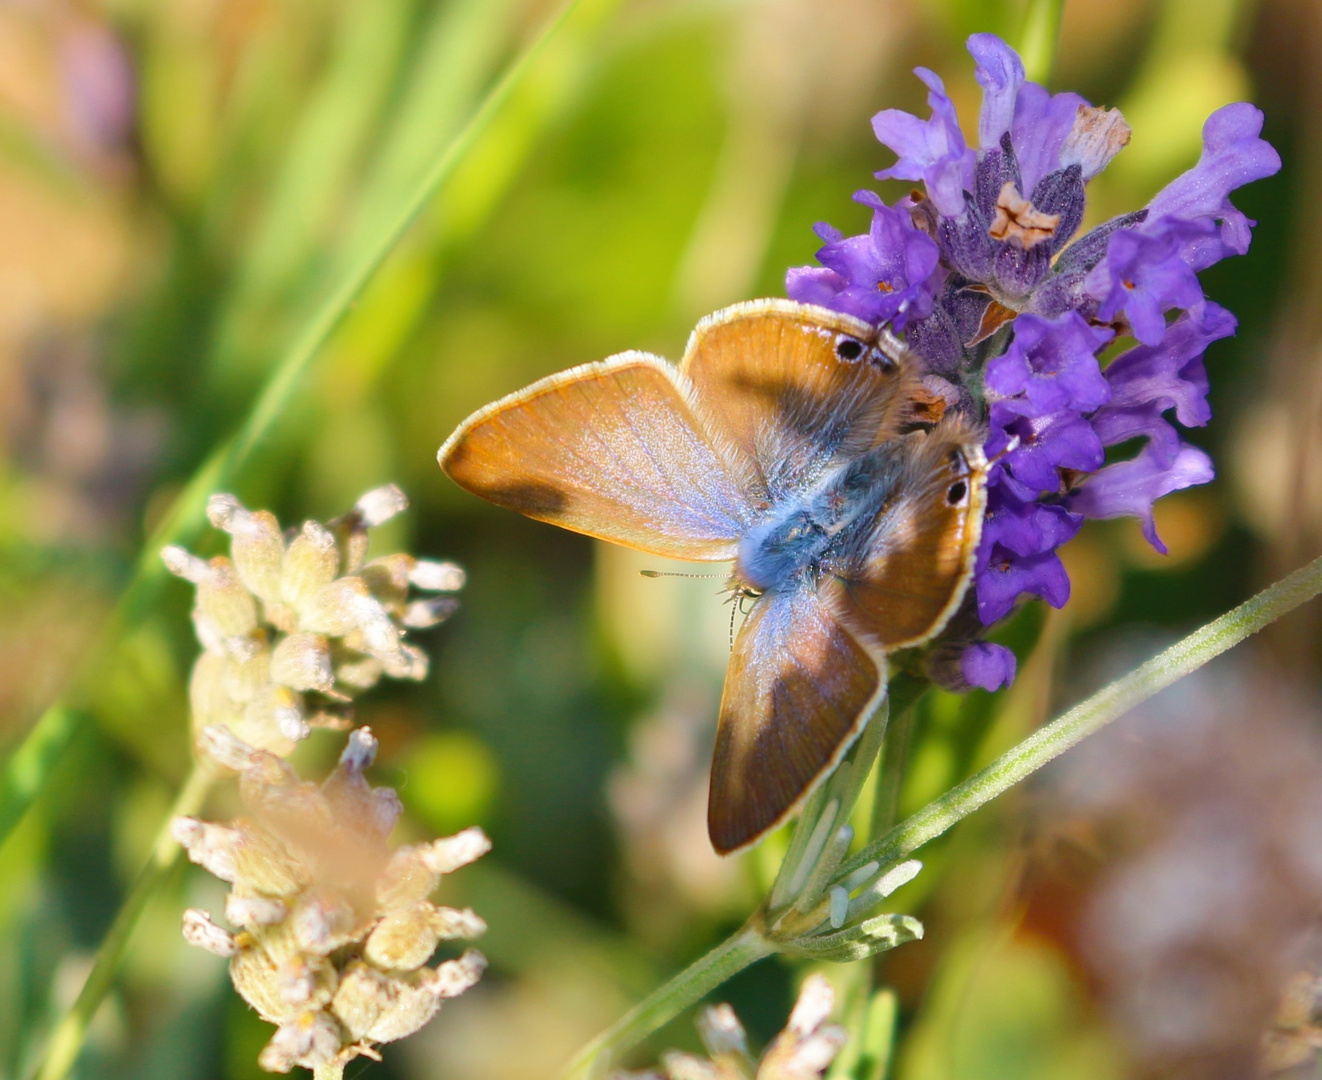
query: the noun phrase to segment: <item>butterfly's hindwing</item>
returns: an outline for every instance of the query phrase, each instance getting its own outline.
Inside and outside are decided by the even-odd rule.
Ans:
[[[832,615],[809,587],[786,592],[768,593],[758,599],[738,635],[730,659],[720,708],[709,799],[709,834],[715,850],[725,855],[753,843],[793,812],[818,780],[841,759],[884,692],[884,668]]]
[[[820,591],[827,606],[853,631],[888,652],[920,644],[939,634],[962,601],[972,575],[985,503],[985,461],[978,438],[968,426],[951,418],[930,433],[911,436],[894,444],[902,470],[893,495],[859,534],[857,544],[838,559],[823,578]]]

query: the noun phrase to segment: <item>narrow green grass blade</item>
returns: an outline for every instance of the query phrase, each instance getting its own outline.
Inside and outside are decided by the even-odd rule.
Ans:
[[[0,838],[7,836],[15,827],[26,809],[44,787],[56,763],[86,724],[86,717],[79,712],[57,705],[50,708],[18,749],[9,757],[0,773]]]
[[[130,582],[100,642],[83,667],[69,697],[76,702],[123,627],[137,621],[156,599],[166,575],[158,553],[169,543],[189,543],[203,526],[205,505],[210,493],[232,486],[234,478],[288,406],[313,361],[392,250],[496,118],[546,46],[583,0],[568,0],[508,68],[448,146],[440,152],[408,198],[370,246],[337,282],[275,369],[240,429],[205,460],[173,503],[171,510],[147,541]],[[12,758],[30,763],[23,785],[0,785],[0,844],[43,788],[63,748],[40,753],[28,745],[59,747],[67,705],[59,701],[47,709]]]

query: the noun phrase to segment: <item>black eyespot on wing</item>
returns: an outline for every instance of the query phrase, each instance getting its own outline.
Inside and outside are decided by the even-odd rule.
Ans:
[[[950,505],[957,505],[964,499],[967,493],[967,483],[963,480],[959,480],[950,486],[947,492],[947,500]]]
[[[856,361],[863,355],[865,348],[864,344],[855,338],[842,336],[837,339],[835,349],[837,356],[843,361],[852,363]]]

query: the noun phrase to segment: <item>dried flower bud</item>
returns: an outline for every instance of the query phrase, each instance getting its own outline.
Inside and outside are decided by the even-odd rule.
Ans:
[[[236,878],[235,856],[241,837],[238,830],[204,822],[192,817],[177,817],[172,821],[171,830],[173,839],[185,849],[191,861],[200,865],[221,880],[233,883]]]
[[[207,578],[210,573],[210,566],[206,561],[175,545],[169,545],[161,550],[162,560],[171,573],[196,585]]]
[[[334,580],[339,571],[340,557],[333,534],[318,522],[306,521],[299,535],[290,543],[284,557],[281,581],[281,596],[284,601],[300,612],[309,601]]]
[[[437,875],[445,875],[476,860],[491,850],[491,842],[481,828],[471,827],[451,837],[439,839],[424,848],[422,856],[429,869]]]
[[[238,577],[248,590],[268,604],[279,601],[284,542],[277,519],[268,511],[249,512],[233,495],[216,494],[208,502],[208,518],[214,526],[232,534],[231,554]]]
[[[409,590],[411,572],[416,561],[412,556],[403,552],[373,560],[361,568],[359,574],[367,585],[372,596],[388,610],[393,611],[402,610]]]
[[[466,580],[465,571],[457,563],[420,559],[414,562],[409,581],[416,587],[425,591],[436,592],[454,592],[462,589]]]
[[[698,1030],[711,1060],[673,1051],[662,1055],[663,1073],[612,1073],[612,1080],[746,1080],[755,1076],[756,1080],[821,1080],[848,1038],[843,1027],[827,1023],[833,1004],[833,992],[829,982],[823,975],[813,974],[805,981],[786,1028],[772,1041],[755,1072],[748,1056],[744,1031],[729,1004],[705,1009],[697,1021]]]
[[[239,772],[248,767],[252,758],[253,748],[238,738],[229,728],[219,724],[207,724],[198,731],[196,743],[198,752],[209,760],[235,772]]]
[[[348,900],[329,889],[312,889],[299,896],[291,915],[291,923],[298,945],[304,952],[322,956],[329,955],[332,951],[361,937],[363,928],[353,906]]]
[[[371,963],[383,969],[411,970],[427,962],[441,940],[473,939],[482,935],[487,929],[486,923],[472,911],[438,907],[424,900],[405,908],[393,910],[379,922],[368,937],[364,947],[364,957]]]
[[[354,508],[360,517],[363,525],[370,528],[384,523],[408,508],[408,499],[404,492],[395,484],[388,484],[369,491],[360,497]]]
[[[293,633],[283,638],[272,653],[270,664],[270,679],[298,691],[328,691],[333,688],[334,680],[329,642],[324,636],[310,633]]]
[[[478,950],[468,949],[457,959],[443,962],[434,969],[424,969],[419,972],[419,982],[439,999],[450,999],[460,996],[479,981],[487,965],[486,959]]]
[[[386,674],[398,679],[406,679],[419,682],[425,680],[429,670],[429,659],[425,652],[415,646],[403,645],[396,655],[384,660],[383,666]]]
[[[458,607],[458,601],[451,597],[439,597],[411,602],[404,610],[401,621],[404,626],[413,629],[426,629],[445,621]]]
[[[284,920],[288,914],[287,906],[279,899],[256,896],[241,896],[232,892],[225,897],[225,918],[235,925],[244,927],[267,926],[276,924]]]
[[[188,943],[202,948],[218,956],[225,957],[232,957],[239,951],[234,935],[215,924],[208,913],[197,909],[190,909],[185,910],[183,917],[183,936]]]
[[[215,627],[221,638],[241,638],[257,630],[257,606],[251,594],[244,588],[235,575],[230,560],[222,556],[210,560],[210,572],[196,583],[197,589],[196,603],[197,617]]]
[[[291,1022],[283,1023],[258,1057],[258,1064],[266,1071],[288,1073],[297,1065],[315,1069],[335,1061],[340,1051],[342,1042],[339,1028],[330,1017],[320,1012],[307,1012]]]

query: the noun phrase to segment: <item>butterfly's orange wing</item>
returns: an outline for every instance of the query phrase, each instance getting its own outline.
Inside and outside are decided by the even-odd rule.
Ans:
[[[760,300],[731,306],[702,320],[692,333],[681,367],[695,387],[702,406],[719,418],[721,430],[755,466],[756,483],[774,499],[805,485],[831,463],[895,437],[907,415],[918,377],[917,362],[898,342],[868,324],[830,310],[785,300]]]
[[[769,593],[758,599],[737,637],[729,663],[719,716],[709,798],[709,836],[718,853],[729,854],[753,843],[795,811],[817,781],[840,760],[880,700],[885,688],[884,660],[864,647],[836,620],[812,590],[806,586],[789,592]]]
[[[910,435],[896,444],[897,453],[904,455],[904,482],[879,514],[859,551],[835,564],[818,589],[827,607],[860,637],[887,652],[920,644],[939,634],[962,601],[972,575],[984,509],[986,463],[977,434],[961,422],[953,419],[942,422],[931,433]]]
[[[496,504],[572,530],[662,556],[694,560],[732,559],[751,510],[748,499],[690,402],[691,388],[665,361],[645,353],[628,353],[546,378],[471,415],[450,437],[437,454],[443,470],[464,488]]]

